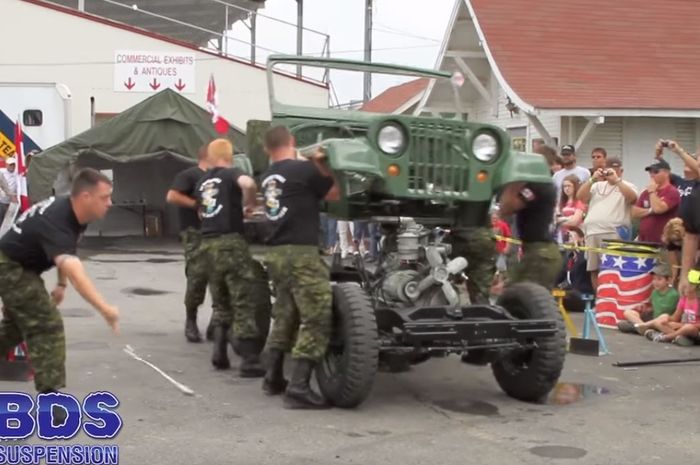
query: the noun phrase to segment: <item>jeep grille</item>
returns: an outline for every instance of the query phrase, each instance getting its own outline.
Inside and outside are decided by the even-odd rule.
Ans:
[[[409,130],[412,143],[410,151],[408,188],[411,194],[433,198],[440,195],[452,198],[468,198],[469,163],[466,157],[466,141],[468,137],[468,129],[466,125],[457,121],[430,122],[426,121],[415,121],[410,123]]]

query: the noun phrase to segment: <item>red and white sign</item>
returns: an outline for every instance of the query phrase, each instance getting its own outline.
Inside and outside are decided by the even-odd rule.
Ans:
[[[115,51],[114,60],[114,91],[131,93],[138,92],[145,92],[152,93],[169,88],[181,93],[195,93],[195,55],[190,53],[153,52],[133,51]]]

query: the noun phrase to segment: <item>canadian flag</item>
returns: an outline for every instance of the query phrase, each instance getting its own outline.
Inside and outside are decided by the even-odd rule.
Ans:
[[[230,127],[229,122],[219,114],[218,107],[218,96],[213,75],[210,75],[207,91],[207,109],[212,115],[212,122],[217,132],[222,135],[227,133]]]
[[[15,126],[15,130],[14,139],[17,163],[17,167],[15,174],[17,177],[17,193],[20,203],[20,212],[22,212],[29,208],[29,199],[27,190],[26,175],[27,169],[25,161],[23,145],[23,133],[20,120],[18,119]]]

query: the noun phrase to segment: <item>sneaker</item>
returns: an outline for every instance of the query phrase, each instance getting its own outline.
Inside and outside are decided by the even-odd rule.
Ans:
[[[651,329],[648,329],[644,334],[645,337],[649,340],[655,342],[663,342],[663,340],[664,334],[659,331]]]
[[[620,332],[625,333],[632,333],[636,332],[634,324],[629,321],[625,320],[618,322],[617,326]]]
[[[684,336],[678,336],[673,340],[673,344],[679,345],[680,346],[687,347],[694,346],[696,342],[692,339],[688,337]]]

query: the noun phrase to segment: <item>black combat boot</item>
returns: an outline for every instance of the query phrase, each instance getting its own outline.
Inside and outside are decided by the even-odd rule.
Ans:
[[[218,369],[226,369],[230,368],[230,363],[227,352],[228,348],[228,336],[230,325],[219,324],[214,326],[213,335],[214,339],[212,361],[213,366]]]
[[[239,368],[239,373],[242,378],[254,378],[264,376],[266,371],[260,360],[260,354],[261,348],[258,339],[240,339],[237,345],[242,361]]]
[[[266,372],[262,387],[263,391],[266,395],[278,395],[284,393],[288,383],[284,376],[284,351],[277,349],[270,349],[267,354],[266,361]]]
[[[197,309],[186,309],[186,318],[185,333],[186,339],[190,342],[197,343],[202,341],[200,333],[197,324]]]
[[[310,378],[315,365],[314,361],[307,359],[295,359],[293,373],[289,384],[285,392],[284,399],[284,404],[285,408],[294,409],[326,409],[331,407],[322,396],[314,392],[310,386]]]

